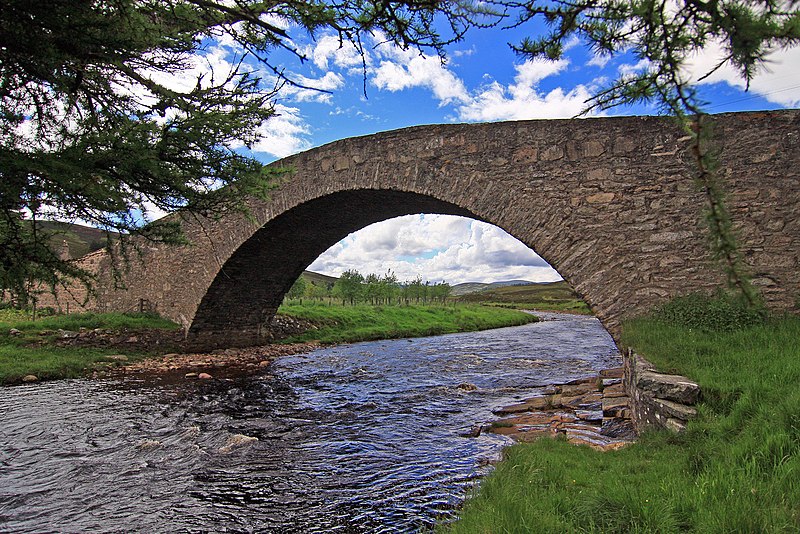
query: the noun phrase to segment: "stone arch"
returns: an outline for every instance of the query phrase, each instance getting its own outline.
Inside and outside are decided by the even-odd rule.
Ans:
[[[178,214],[191,245],[179,248],[144,246],[142,261],[132,266],[120,291],[110,278],[101,278],[93,308],[127,310],[142,298],[154,303],[161,314],[182,322],[200,347],[258,343],[260,326],[299,272],[335,240],[372,222],[408,213],[430,212],[465,215],[497,225],[542,255],[585,299],[612,335],[622,320],[678,294],[719,287],[724,279],[709,257],[702,217],[703,197],[693,186],[689,138],[667,117],[622,117],[578,120],[527,121],[486,124],[424,126],[338,141],[275,163],[290,172],[268,202],[251,202],[251,217],[230,216],[214,221]],[[791,310],[800,291],[800,114],[799,110],[715,115],[715,137],[721,165],[719,171],[730,193],[728,203],[745,258],[769,306]],[[107,263],[94,258],[101,274],[108,272]]]
[[[285,294],[304,269],[326,250],[349,234],[376,222],[399,216],[420,213],[437,213],[477,218],[474,214],[454,204],[425,195],[400,191],[360,189],[333,193],[307,201],[270,220],[238,248],[223,265],[200,302],[190,330],[190,335],[200,346],[213,346],[216,339],[225,338],[227,344],[254,344],[264,339],[262,328],[277,310]]]

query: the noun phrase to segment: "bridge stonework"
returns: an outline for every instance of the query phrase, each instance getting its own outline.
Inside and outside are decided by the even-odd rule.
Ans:
[[[613,335],[623,319],[641,313],[675,295],[722,286],[724,278],[709,256],[706,230],[702,221],[703,198],[694,185],[689,138],[667,117],[626,117],[423,126],[338,141],[275,163],[293,171],[267,202],[252,203],[254,221],[238,215],[217,220],[185,218],[183,224],[191,245],[183,247],[145,246],[141,261],[134,259],[125,278],[125,290],[112,289],[108,257],[92,258],[102,276],[90,308],[133,309],[142,298],[154,304],[162,315],[183,323],[196,346],[204,348],[257,344],[265,339],[267,325],[294,279],[321,253],[348,234],[372,223],[404,214],[439,213],[463,215],[496,224],[526,244],[548,261],[584,298]],[[793,309],[800,290],[800,110],[716,115],[714,133],[730,208],[745,260],[769,305],[776,309]]]

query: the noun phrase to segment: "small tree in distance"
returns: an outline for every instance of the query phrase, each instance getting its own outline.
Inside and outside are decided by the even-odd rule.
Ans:
[[[341,299],[343,304],[349,301],[352,306],[361,298],[363,290],[362,285],[364,281],[364,277],[357,270],[348,270],[343,272],[334,285],[333,290],[333,295],[337,298]]]
[[[306,294],[308,283],[302,275],[297,278],[297,279],[286,294],[286,298],[289,300],[299,300],[302,305],[302,297]]]

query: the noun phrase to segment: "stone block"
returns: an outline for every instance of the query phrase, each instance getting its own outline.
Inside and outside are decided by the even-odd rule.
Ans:
[[[691,405],[696,403],[699,399],[700,393],[700,388],[698,384],[683,376],[663,374],[650,371],[645,371],[638,374],[636,383],[636,387],[647,392],[657,399],[663,399],[678,403]]]
[[[697,415],[697,410],[693,407],[663,399],[653,399],[653,402],[661,413],[670,417],[686,421],[693,418]]]

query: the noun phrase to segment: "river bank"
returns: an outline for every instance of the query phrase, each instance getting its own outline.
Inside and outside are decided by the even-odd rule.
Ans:
[[[535,316],[524,312],[471,305],[445,306],[348,306],[294,305],[283,308],[270,325],[271,344],[247,350],[218,350],[208,354],[185,354],[183,331],[175,324],[158,317],[139,314],[78,314],[48,317],[32,321],[6,316],[0,323],[0,385],[85,376],[101,376],[122,370],[116,368],[143,369],[158,372],[210,374],[207,369],[232,368],[231,373],[268,361],[275,356],[310,350],[318,344],[335,344],[371,340],[419,337],[449,333],[474,331],[526,324],[538,320]]]
[[[800,528],[800,389],[800,318],[788,316],[723,330],[673,324],[659,317],[632,321],[623,327],[623,341],[664,371],[684,375],[699,383],[704,394],[696,417],[682,433],[646,432],[634,445],[603,454],[586,447],[573,447],[561,440],[542,440],[516,445],[505,451],[504,458],[462,510],[459,521],[440,527],[440,531],[451,533],[498,532],[797,532]],[[707,318],[715,315],[704,313],[697,316]]]

